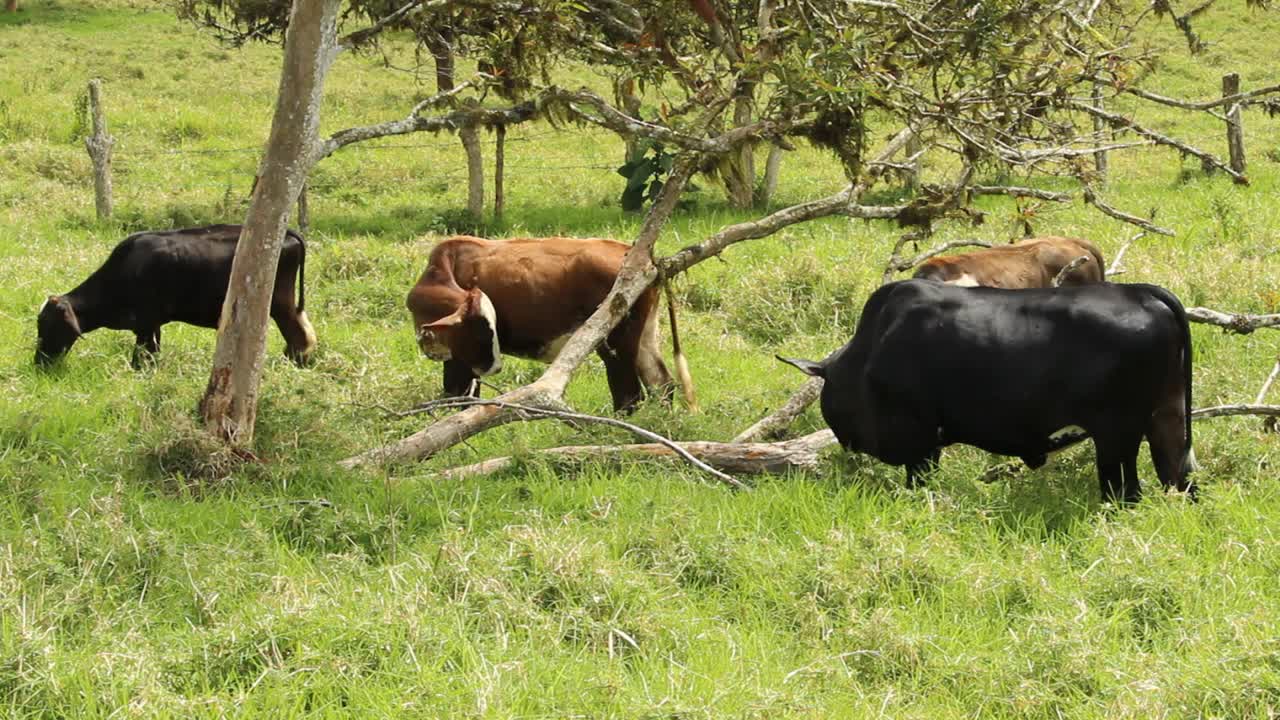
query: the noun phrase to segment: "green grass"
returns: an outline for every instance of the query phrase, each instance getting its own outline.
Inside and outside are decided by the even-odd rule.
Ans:
[[[628,440],[620,432],[536,423],[498,428],[428,462],[375,473],[342,473],[335,460],[418,429],[425,418],[389,420],[375,406],[402,408],[437,395],[440,367],[418,357],[402,302],[434,241],[457,225],[466,188],[458,142],[447,136],[404,136],[328,158],[313,175],[308,300],[321,345],[314,369],[293,369],[272,336],[256,441],[263,462],[243,466],[206,451],[191,415],[206,381],[214,333],[171,324],[158,367],[138,374],[127,368],[131,337],[105,330],[86,336],[58,370],[33,370],[34,312],[46,295],[73,288],[129,230],[239,219],[272,108],[279,48],[222,49],[157,6],[30,0],[16,17],[0,14],[0,701],[4,717],[749,717],[1268,718],[1280,709],[1277,440],[1254,419],[1218,419],[1196,424],[1202,503],[1161,495],[1145,456],[1146,498],[1134,509],[1100,510],[1090,448],[1071,451],[1041,470],[986,485],[976,480],[992,459],[970,448],[951,448],[927,490],[904,490],[900,471],[859,456],[828,452],[818,471],[761,479],[753,493],[731,493],[677,464],[629,462],[553,466],[531,458],[495,477],[442,481],[438,469],[552,445]],[[736,247],[681,279],[682,327],[705,412],[696,417],[648,404],[634,421],[677,438],[727,439],[783,400],[802,378],[771,360],[773,352],[817,358],[845,341],[898,231],[882,224],[825,220]],[[1190,304],[1257,313],[1280,309],[1278,122],[1248,111],[1251,188],[1238,188],[1165,150],[1115,153],[1108,200],[1178,231],[1177,238],[1146,238],[1128,252],[1126,280],[1163,283]],[[606,133],[532,126],[510,132],[507,224],[492,233],[633,237],[640,220],[618,211],[620,142]],[[1280,48],[1278,16],[1232,10],[1200,26],[1217,43],[1203,60],[1189,61],[1167,27],[1152,37],[1169,51],[1156,90],[1193,99],[1214,96],[1223,71],[1240,71],[1248,88],[1274,80]],[[322,126],[328,130],[401,116],[426,89],[368,57],[343,56],[329,79]],[[1250,401],[1275,358],[1275,337],[1263,332],[1243,338],[1196,326],[1196,405]],[[101,75],[116,149],[116,220],[96,222],[79,106],[88,77]],[[1093,237],[1109,257],[1132,230],[1075,204],[1042,209],[1037,231]],[[832,158],[804,148],[786,160],[779,203],[802,201],[841,186]],[[662,235],[668,252],[740,217],[708,185]],[[1004,240],[1016,233],[1011,203],[984,199],[985,225],[943,227],[939,237]],[[1220,122],[1147,110],[1148,123],[1222,153]],[[607,414],[610,402],[601,366],[593,360],[579,372],[568,393],[575,408]],[[539,365],[513,360],[496,380],[507,388],[537,377]],[[796,431],[822,426],[811,410]]]

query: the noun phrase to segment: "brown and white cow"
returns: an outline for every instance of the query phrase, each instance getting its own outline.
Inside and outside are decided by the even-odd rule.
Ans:
[[[524,238],[497,241],[459,235],[440,242],[431,252],[428,265],[406,299],[422,354],[444,363],[444,393],[455,396],[478,395],[477,378],[500,372],[503,353],[551,363],[570,336],[595,311],[611,289],[630,246],[608,239]],[[604,362],[615,411],[630,411],[647,391],[669,401],[675,387],[661,357],[658,335],[658,287],[646,290],[597,351]],[[686,401],[693,407],[692,384],[676,336],[674,310],[671,314],[674,353]]]
[[[934,280],[959,286],[979,286],[1011,289],[1051,287],[1060,271],[1080,257],[1089,258],[1068,272],[1061,283],[1065,286],[1099,283],[1104,279],[1105,265],[1101,252],[1090,242],[1083,239],[1050,236],[1024,240],[1017,243],[967,253],[931,258],[918,267],[913,277]]]

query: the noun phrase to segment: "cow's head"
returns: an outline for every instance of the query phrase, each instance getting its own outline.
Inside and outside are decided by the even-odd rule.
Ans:
[[[35,356],[35,364],[43,366],[47,366],[65,354],[82,333],[79,323],[71,303],[63,296],[50,296],[38,311],[37,322],[37,346]]]
[[[433,321],[419,324],[416,330],[419,346],[424,355],[435,360],[455,360],[464,364],[478,376],[487,376],[499,372],[503,366],[497,333],[497,321],[495,308],[487,295],[476,287],[463,294],[461,302],[452,313]]]

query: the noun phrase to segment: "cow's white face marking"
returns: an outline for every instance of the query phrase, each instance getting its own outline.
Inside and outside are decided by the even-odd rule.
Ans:
[[[556,359],[566,343],[572,335],[572,333],[568,333],[553,339],[543,347],[537,359],[542,362],[547,363],[552,363]]]
[[[964,287],[976,287],[981,284],[970,274],[966,273],[953,280],[947,282],[947,284],[951,284],[955,286]]]
[[[49,304],[49,300],[46,299],[39,308],[37,312],[38,315],[43,314],[44,311]]]
[[[442,362],[451,359],[451,352],[447,344],[442,341],[437,334],[429,330],[420,327],[417,332],[418,344],[423,355],[432,360]]]
[[[481,377],[495,374],[502,370],[502,358],[497,329],[497,321],[496,310],[487,294],[480,292],[480,313],[489,326],[492,338],[493,365],[487,369],[474,369]]]

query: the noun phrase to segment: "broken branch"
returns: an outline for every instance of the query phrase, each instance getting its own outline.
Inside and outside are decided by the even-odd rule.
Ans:
[[[1185,309],[1189,321],[1208,324],[1224,327],[1228,332],[1239,334],[1248,334],[1258,329],[1280,326],[1280,314],[1255,315],[1236,313],[1226,313],[1202,307],[1193,307]]]
[[[670,445],[654,443],[621,445],[568,446],[534,451],[535,456],[558,460],[600,459],[635,455],[643,457],[672,457],[678,449],[726,472],[745,474],[780,473],[790,469],[812,469],[818,466],[818,452],[835,442],[831,430],[821,430],[801,438],[773,443],[726,443],[702,441],[675,442]],[[494,473],[511,466],[518,460],[513,456],[504,456],[441,471],[441,476],[450,480]]]
[[[1084,199],[1105,214],[1121,221],[1135,225],[1147,231],[1167,236],[1174,236],[1177,234],[1172,230],[1156,225],[1152,222],[1119,210],[1107,204],[1101,200],[1091,186],[1085,184],[1084,191]]]
[[[1054,278],[1052,282],[1052,287],[1060,287],[1070,272],[1091,259],[1086,254],[1076,258],[1063,267]]]
[[[789,425],[811,404],[818,398],[824,383],[823,378],[813,377],[807,380],[780,408],[760,420],[733,438],[732,443],[750,443],[769,438],[780,437]]]

